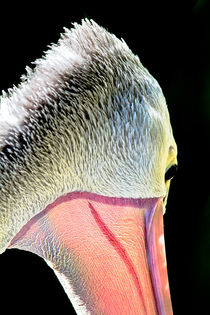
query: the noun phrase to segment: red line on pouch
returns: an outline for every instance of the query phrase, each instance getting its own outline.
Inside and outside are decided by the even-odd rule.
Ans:
[[[130,274],[131,274],[138,292],[141,299],[145,313],[146,313],[146,310],[145,303],[140,284],[134,267],[131,260],[123,247],[120,243],[115,236],[106,225],[98,213],[94,208],[90,202],[89,203],[89,207],[94,218],[96,222],[100,229],[107,239],[117,252],[124,262]]]

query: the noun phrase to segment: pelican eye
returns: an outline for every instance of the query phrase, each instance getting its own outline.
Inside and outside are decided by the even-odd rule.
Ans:
[[[178,168],[177,164],[174,164],[166,171],[165,176],[165,181],[171,180],[176,174],[178,169]]]

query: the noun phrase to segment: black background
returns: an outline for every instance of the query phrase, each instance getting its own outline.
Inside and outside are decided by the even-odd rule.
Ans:
[[[167,252],[168,269],[174,314],[209,314],[210,286],[210,207],[209,184],[210,106],[210,0],[188,1],[139,1],[116,3],[101,2],[81,4],[78,0],[78,5],[69,1],[53,1],[47,6],[43,6],[47,3],[29,2],[19,3],[15,6],[10,2],[1,5],[0,34],[1,38],[0,79],[0,89],[5,90],[19,83],[20,76],[24,73],[25,66],[40,57],[49,44],[57,41],[64,26],[70,27],[72,22],[80,22],[83,17],[91,18],[117,36],[124,39],[135,54],[139,55],[140,59],[143,64],[159,82],[167,100],[175,137],[179,151],[179,170],[176,178],[172,184],[165,220],[165,233]],[[61,286],[51,270],[40,258],[26,252],[15,250],[7,250],[0,258],[0,271],[1,309],[9,314],[15,311],[24,314],[28,314],[32,312],[41,314],[53,312],[57,310],[61,313],[71,313],[71,306]]]

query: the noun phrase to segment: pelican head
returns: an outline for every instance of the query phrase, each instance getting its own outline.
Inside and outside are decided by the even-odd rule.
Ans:
[[[83,20],[81,25],[75,24],[71,31],[67,28],[56,45],[52,45],[42,58],[37,60],[33,69],[27,68],[19,86],[2,93],[0,111],[0,250],[1,254],[8,248],[17,248],[30,251],[44,258],[56,273],[78,314],[172,314],[164,248],[163,218],[172,171],[177,163],[177,149],[173,136],[166,102],[159,84],[143,66],[138,57],[133,54],[124,41],[120,40],[92,21]]]

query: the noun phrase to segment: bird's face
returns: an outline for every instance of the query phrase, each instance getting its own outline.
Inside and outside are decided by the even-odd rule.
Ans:
[[[172,314],[167,274],[164,244],[163,219],[170,183],[177,161],[177,150],[172,131],[165,99],[157,82],[142,65],[137,57],[132,54],[127,45],[94,23],[84,22],[82,26],[75,26],[74,31],[67,31],[57,46],[53,46],[44,59],[37,61],[37,67],[33,72],[28,69],[28,79],[8,97],[3,97],[0,118],[2,124],[0,144],[2,148],[0,166],[2,171],[1,182],[0,246],[2,252],[6,247],[29,250],[43,257],[54,270],[78,313],[107,314]],[[8,113],[16,118],[14,126],[9,124]],[[6,121],[4,118],[5,108],[9,108]],[[2,130],[10,130],[5,134]],[[22,104],[19,110],[17,104]]]

